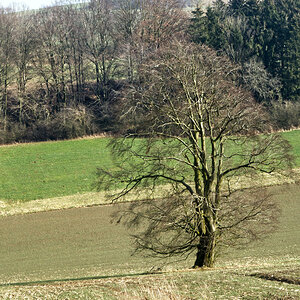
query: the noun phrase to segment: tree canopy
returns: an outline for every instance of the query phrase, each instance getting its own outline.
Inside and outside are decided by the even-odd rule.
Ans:
[[[142,225],[142,233],[135,236],[138,249],[151,251],[150,253],[164,256],[196,253],[195,267],[214,266],[216,246],[225,236],[235,237],[246,242],[261,232],[266,233],[273,227],[276,210],[265,195],[238,192],[233,183],[241,176],[256,176],[260,173],[270,173],[287,165],[290,159],[288,144],[277,134],[271,134],[268,119],[262,107],[256,103],[251,94],[240,88],[236,81],[239,68],[224,57],[207,47],[184,42],[175,41],[165,45],[147,57],[139,69],[139,79],[127,88],[124,94],[121,119],[124,137],[113,141],[112,152],[116,157],[116,166],[110,170],[99,169],[99,186],[114,190],[121,185],[121,191],[113,195],[113,199],[119,199],[130,193],[142,192],[147,200],[147,190],[153,200],[134,203],[127,214],[121,213],[129,225]]]

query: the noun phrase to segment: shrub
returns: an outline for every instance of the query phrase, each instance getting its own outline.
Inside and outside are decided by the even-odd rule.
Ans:
[[[14,142],[43,141],[48,140],[69,139],[94,134],[100,131],[98,127],[95,124],[95,119],[93,113],[91,112],[83,106],[79,106],[75,108],[69,107],[61,110],[56,114],[45,119],[38,120],[28,126],[25,126],[14,123],[10,123],[6,131],[0,128],[0,144],[6,144]]]
[[[288,129],[299,128],[300,126],[300,104],[299,102],[293,103],[295,102],[280,102],[278,103],[272,104],[271,108],[270,109],[271,117],[274,123],[275,124],[276,124],[279,129],[290,130]]]

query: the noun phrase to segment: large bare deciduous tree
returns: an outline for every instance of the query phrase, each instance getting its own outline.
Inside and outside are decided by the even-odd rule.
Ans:
[[[156,255],[165,256],[196,253],[195,267],[214,266],[216,247],[227,237],[233,242],[235,237],[238,244],[257,238],[260,233],[264,235],[274,227],[276,209],[267,197],[257,191],[238,190],[237,182],[242,177],[254,177],[261,173],[270,173],[281,169],[289,163],[289,144],[278,135],[270,133],[271,128],[261,106],[256,103],[250,94],[244,91],[235,84],[238,68],[223,57],[206,47],[175,42],[159,50],[140,67],[140,80],[128,88],[124,95],[121,120],[124,128],[124,138],[116,139],[112,145],[112,152],[120,163],[110,170],[99,169],[99,185],[108,187],[112,190],[119,188],[119,192],[113,195],[114,199],[120,199],[130,193],[138,195],[140,191],[147,200],[134,202],[130,209],[122,214],[128,225],[141,225],[142,231],[135,236],[137,249],[147,250]]]

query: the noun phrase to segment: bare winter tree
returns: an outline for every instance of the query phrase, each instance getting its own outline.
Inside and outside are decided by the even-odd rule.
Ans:
[[[120,40],[122,40],[123,50],[121,57],[124,65],[127,70],[127,76],[128,80],[133,81],[137,74],[136,70],[145,57],[153,50],[157,49],[172,38],[183,33],[186,28],[188,16],[183,9],[183,2],[176,0],[158,0],[150,1],[128,0],[124,1],[116,1],[117,8],[114,13],[116,22],[115,23],[120,35]]]
[[[196,253],[195,267],[214,266],[216,249],[224,237],[237,237],[239,244],[260,233],[264,234],[273,227],[276,210],[265,195],[238,190],[236,184],[238,178],[273,172],[289,164],[289,145],[277,134],[269,134],[270,128],[267,118],[262,109],[249,94],[235,84],[236,75],[238,68],[209,48],[174,41],[168,48],[161,48],[141,66],[139,82],[129,87],[124,95],[122,120],[125,138],[115,139],[112,145],[112,152],[120,164],[109,170],[99,169],[99,186],[120,191],[112,196],[114,200],[120,199],[131,193],[150,200],[138,201],[126,212],[122,214],[128,225],[141,225],[141,230],[135,237],[137,248],[159,256],[166,256]]]
[[[134,55],[135,41],[134,34],[138,25],[140,21],[140,12],[139,1],[133,0],[126,0],[122,1],[118,1],[116,4],[116,9],[114,12],[114,16],[115,20],[116,28],[120,35],[120,39],[122,40],[124,54],[122,56],[124,63],[126,71],[126,76],[129,81],[132,82],[134,78]]]
[[[112,7],[111,1],[103,0],[91,0],[87,9],[83,9],[83,19],[82,24],[85,34],[82,43],[82,47],[85,54],[88,59],[93,65],[95,70],[96,84],[96,94],[100,102],[109,101],[111,90],[109,86],[109,81],[113,79],[117,74],[118,65],[116,61],[118,46],[118,36],[115,29],[113,20]]]
[[[16,14],[10,9],[5,9],[0,7],[0,116],[1,122],[3,119],[3,128],[5,132],[7,130],[8,116],[9,89],[9,85],[11,84],[14,73],[13,63],[15,54],[15,40],[14,38],[15,34],[15,30]]]
[[[63,10],[64,15],[62,18],[65,22],[66,33],[65,36],[66,51],[67,53],[66,58],[66,62],[68,71],[69,87],[71,95],[73,95],[73,101],[76,103],[84,101],[85,95],[85,84],[87,72],[88,65],[84,56],[83,41],[85,38],[85,33],[83,23],[83,14],[80,9],[75,6],[71,5],[64,5]]]
[[[176,35],[185,32],[188,18],[183,9],[183,2],[176,0],[154,0],[152,1],[141,1],[140,6],[140,10],[141,14],[140,19],[140,23],[136,30],[136,41],[139,47],[139,54],[142,58],[147,55],[147,53],[154,49],[157,49],[172,37],[173,39]]]
[[[17,113],[19,121],[19,125],[23,125],[24,121],[28,118],[28,110],[31,111],[31,109],[27,109],[31,106],[30,100],[27,96],[27,89],[26,91],[27,84],[31,79],[31,63],[35,46],[36,44],[36,39],[34,33],[34,26],[33,19],[29,12],[28,13],[25,9],[22,13],[18,14],[16,25],[15,42],[15,65],[17,73],[16,80],[17,84],[18,104]]]
[[[36,45],[35,54],[33,61],[33,65],[37,76],[40,80],[43,87],[47,92],[47,98],[52,98],[49,102],[52,111],[55,112],[59,111],[61,107],[65,108],[68,103],[68,99],[67,86],[69,82],[69,67],[68,69],[69,44],[67,44],[69,32],[71,31],[72,25],[72,21],[67,13],[67,9],[62,6],[56,6],[48,9],[42,10],[35,14],[35,33],[38,38],[38,41]]]

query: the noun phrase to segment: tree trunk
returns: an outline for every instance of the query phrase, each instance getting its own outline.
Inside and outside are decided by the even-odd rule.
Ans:
[[[196,259],[193,268],[206,267],[213,267],[215,259],[215,254],[216,238],[215,233],[207,233],[200,238],[200,241],[197,247]]]

